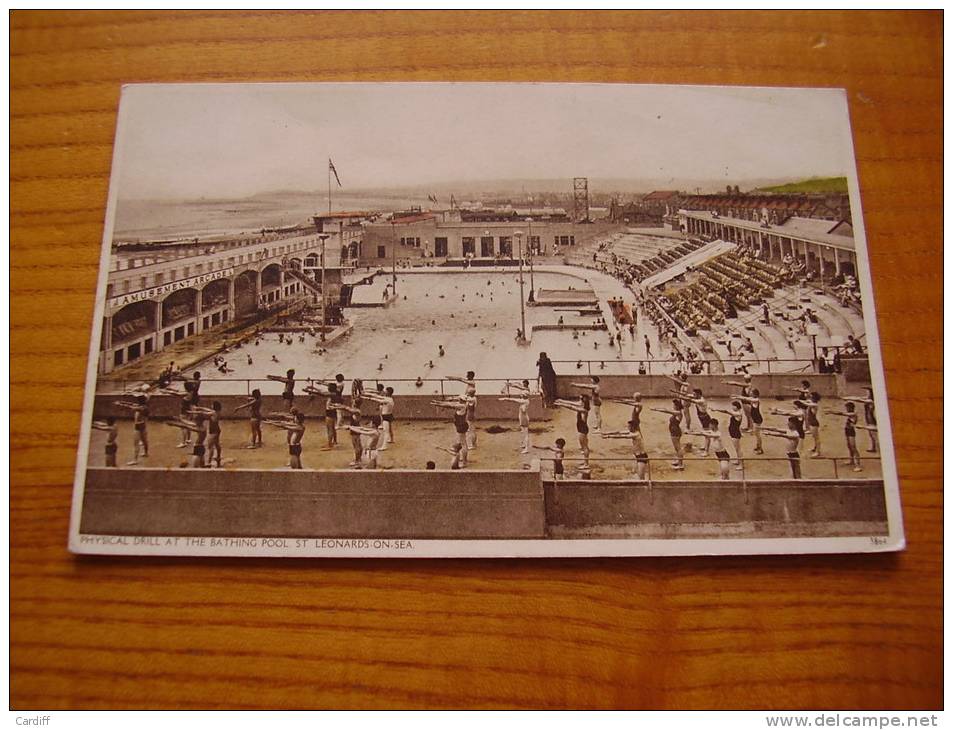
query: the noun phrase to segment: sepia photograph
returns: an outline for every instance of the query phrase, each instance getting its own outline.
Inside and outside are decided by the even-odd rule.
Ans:
[[[838,89],[514,83],[127,84],[121,95],[74,490],[69,548],[78,553],[330,557],[486,557],[856,552],[900,550],[905,546],[897,478],[846,96]]]

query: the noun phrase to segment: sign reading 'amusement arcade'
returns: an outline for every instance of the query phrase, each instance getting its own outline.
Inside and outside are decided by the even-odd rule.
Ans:
[[[177,281],[151,288],[121,295],[107,300],[107,306],[111,309],[120,308],[132,303],[158,298],[179,290],[203,286],[215,280],[231,277],[234,273],[234,268],[229,268]]]

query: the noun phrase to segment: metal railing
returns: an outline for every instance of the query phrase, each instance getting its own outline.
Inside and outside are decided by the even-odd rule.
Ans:
[[[690,363],[673,359],[625,359],[601,360],[552,360],[552,364],[566,364],[576,366],[569,372],[560,373],[562,376],[583,375],[606,375],[605,370],[616,364],[646,366],[646,375],[671,375],[679,364],[684,372]],[[752,374],[801,374],[809,367],[816,373],[814,361],[803,359],[751,360],[734,360],[730,361],[708,359],[692,361],[704,364],[707,372],[694,374],[730,377],[731,373],[710,373],[710,363],[736,363],[751,366],[767,365],[766,372]],[[266,377],[233,377],[203,376],[202,383],[242,383],[248,394],[261,383],[268,389],[280,393],[283,385]],[[518,383],[527,379],[532,387],[538,382],[538,377],[533,375],[504,378],[475,378],[476,383],[499,384],[500,388],[488,390],[478,387],[478,391],[484,394],[498,393],[505,382]],[[128,393],[141,386],[145,382],[155,382],[156,379],[132,378],[103,380],[102,385],[118,386],[119,393]],[[416,385],[419,378],[375,377],[358,377],[364,384],[366,390],[370,384],[375,389],[378,383],[388,385],[409,383]],[[442,396],[456,385],[457,381],[434,377],[420,377],[421,387],[434,383],[438,384],[439,392]],[[309,384],[334,380],[334,372],[328,376],[314,377],[296,377],[296,384],[302,387]],[[202,366],[196,366],[176,376],[171,385],[189,379],[188,373],[200,370]],[[779,369],[782,364],[799,364],[800,368]],[[346,380],[348,390],[354,377],[350,375]],[[275,362],[275,369],[281,371],[281,366]],[[629,376],[635,373],[620,373]]]
[[[265,395],[277,395],[283,392],[284,387],[283,383],[264,377],[249,378],[209,377],[202,376],[201,384],[220,383],[244,383],[245,394],[250,395],[253,389],[258,388]],[[489,397],[503,394],[506,382],[519,385],[523,379],[528,380],[532,389],[537,383],[536,376],[521,378],[476,378],[477,394]],[[436,383],[441,397],[457,395],[465,387],[463,383],[445,378],[420,378],[421,388]],[[365,392],[376,392],[377,385],[390,386],[397,384],[412,384],[416,390],[418,378],[356,378],[362,382]],[[302,388],[319,383],[335,382],[333,374],[327,377],[309,378],[295,378],[296,397],[311,397],[308,393],[302,392]],[[120,389],[118,395],[132,395],[140,393],[136,389],[144,383],[142,379],[121,379],[107,382],[111,385],[118,385]],[[169,385],[174,388],[176,384],[191,381],[191,376],[177,376]],[[351,383],[355,378],[351,377],[345,380],[345,396],[350,396]],[[479,384],[497,384],[484,389]],[[103,392],[117,394],[111,390]],[[186,395],[184,389],[179,395]],[[423,393],[427,395],[434,395],[437,393]],[[274,391],[268,394],[264,390]],[[531,395],[540,395],[534,391]]]
[[[706,372],[697,374],[714,374],[728,376],[732,373],[711,373],[712,364],[744,366],[748,368],[766,366],[766,373],[801,373],[810,368],[812,372],[816,372],[815,360],[803,358],[779,359],[733,359],[713,358],[677,361],[677,359],[641,358],[611,358],[595,360],[551,360],[555,364],[574,364],[577,371],[585,369],[588,375],[596,374],[614,364],[646,364],[646,374],[669,374],[676,368],[672,367],[678,365],[680,370],[687,371],[692,363],[702,363]],[[784,370],[779,366],[793,363],[799,366]],[[666,364],[670,367],[668,372],[664,372]],[[655,373],[651,372],[653,363],[655,367]]]
[[[799,480],[835,479],[851,478],[841,476],[845,469],[853,467],[844,463],[850,456],[797,458],[802,472],[801,478],[772,476],[762,477],[751,476],[751,463],[776,462],[784,462],[790,465],[791,459],[786,456],[775,457],[765,456],[742,457],[739,465],[741,469],[735,469],[735,457],[729,457],[729,476],[733,471],[739,475],[737,479],[723,479],[716,477],[709,479],[690,477],[658,479],[652,476],[652,462],[666,462],[670,465],[676,459],[674,455],[667,457],[647,457],[646,479],[641,480],[636,477],[619,479],[598,479],[593,481],[608,481],[624,483],[628,486],[634,481],[647,487],[651,491],[656,482],[685,481],[710,481],[714,483],[726,482],[736,484],[740,482],[745,492],[745,501],[747,502],[748,482],[770,480],[785,484],[797,484]],[[565,457],[560,460],[550,456],[540,456],[540,462],[579,462],[587,466],[594,462],[623,462],[635,465],[636,457]],[[830,465],[830,476],[812,474],[808,476],[803,475],[803,464],[826,464]],[[686,457],[677,460],[681,463],[690,462],[699,462],[718,463],[719,459],[715,456],[699,457]],[[861,462],[881,462],[880,456],[858,457]],[[852,478],[861,480],[872,478],[868,476],[860,475]]]
[[[134,271],[141,268],[205,256],[227,256],[230,252],[246,250],[250,247],[298,238],[305,238],[301,250],[305,250],[317,243],[314,231],[309,229],[286,233],[240,234],[219,239],[204,239],[200,237],[197,243],[191,238],[152,242],[146,241],[121,241],[118,247],[127,258],[121,259],[114,255],[111,259],[110,272]],[[128,264],[120,267],[120,262]]]

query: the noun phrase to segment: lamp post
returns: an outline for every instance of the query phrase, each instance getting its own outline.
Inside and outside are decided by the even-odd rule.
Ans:
[[[322,323],[321,340],[324,341],[326,336],[327,322],[327,298],[326,294],[327,290],[326,283],[326,240],[331,236],[321,233],[319,237],[321,241],[321,268],[322,266],[321,285],[322,313]]]
[[[396,298],[396,262],[397,258],[396,255],[397,251],[396,234],[396,228],[392,219],[392,285],[393,293]]]
[[[806,326],[806,332],[812,337],[813,357],[813,364],[816,372],[819,368],[817,368],[818,361],[817,342],[817,336],[820,332],[820,327],[818,324],[811,322]]]
[[[516,231],[515,234],[518,244],[519,266],[520,296],[521,324],[521,342],[526,342],[525,312],[523,266],[522,231]]]
[[[531,291],[529,300],[533,302],[535,301],[535,296],[534,271],[533,262],[536,252],[533,251],[533,242],[531,225],[533,221],[532,217],[528,217],[524,220],[528,225],[528,237],[529,259],[531,286]]]

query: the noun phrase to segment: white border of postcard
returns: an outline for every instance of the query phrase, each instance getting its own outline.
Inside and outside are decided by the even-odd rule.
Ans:
[[[853,161],[847,175],[868,351],[871,378],[878,421],[878,431],[888,524],[887,536],[842,537],[667,539],[620,538],[616,539],[426,540],[403,538],[356,538],[188,537],[88,536],[99,538],[93,543],[82,543],[79,531],[97,374],[97,362],[118,190],[117,176],[124,137],[124,114],[120,102],[93,320],[71,514],[69,550],[82,554],[167,556],[393,558],[430,557],[463,558],[730,555],[751,554],[801,554],[901,551],[905,546],[898,481],[877,322],[846,90],[817,88],[813,92],[838,94],[842,101],[850,154]],[[390,82],[382,85],[472,85],[484,82]],[[295,86],[346,87],[353,83],[301,84]],[[673,85],[613,84],[638,88]],[[203,84],[211,90],[236,84]],[[187,86],[183,84],[141,84],[132,86]],[[578,87],[599,87],[605,84],[572,84]],[[532,82],[524,85],[568,85]],[[739,87],[697,86],[708,89]],[[284,540],[285,547],[274,544],[274,540]],[[752,89],[767,89],[775,87],[742,87]]]

